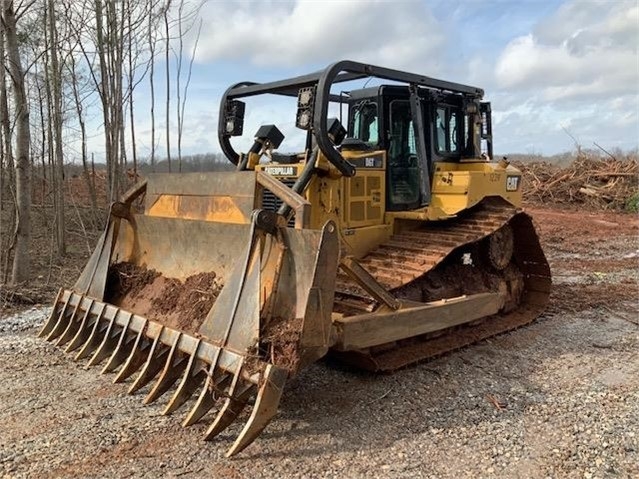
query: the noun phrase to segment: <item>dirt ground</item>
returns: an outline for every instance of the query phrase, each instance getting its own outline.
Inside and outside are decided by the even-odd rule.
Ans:
[[[0,425],[0,477],[209,477],[232,478],[255,477],[541,477],[576,478],[639,477],[639,219],[636,215],[536,208],[527,208],[534,217],[553,271],[553,291],[549,310],[533,324],[426,363],[382,376],[353,371],[327,361],[315,364],[288,385],[278,415],[256,442],[233,460],[222,457],[244,424],[240,420],[209,444],[201,439],[213,416],[190,428],[180,427],[186,406],[172,416],[162,416],[163,400],[143,407],[143,394],[126,395],[126,385],[111,383],[111,376],[101,376],[97,367],[90,370],[34,335],[48,312],[43,307],[8,315],[0,323]]]

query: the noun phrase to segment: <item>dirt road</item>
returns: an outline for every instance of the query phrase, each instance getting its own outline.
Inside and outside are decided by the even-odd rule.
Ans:
[[[110,378],[88,370],[33,334],[47,312],[39,308],[0,320],[0,477],[451,477],[575,477],[639,477],[639,218],[628,215],[534,209],[529,210],[536,219],[555,276],[551,308],[535,324],[389,376],[377,376],[346,370],[334,364],[317,363],[288,385],[279,415],[257,441],[235,459],[222,458],[242,425],[240,420],[210,444],[200,440],[207,424],[184,429],[180,427],[183,411],[169,417],[161,416],[162,401],[143,407],[142,395],[126,396],[126,385],[113,385]]]

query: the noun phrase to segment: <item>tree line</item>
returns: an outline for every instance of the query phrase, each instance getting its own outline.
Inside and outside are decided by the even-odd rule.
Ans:
[[[199,15],[202,0],[0,0],[0,166],[0,283],[19,284],[30,279],[29,249],[34,178],[47,187],[47,210],[54,233],[54,255],[59,261],[65,256],[67,248],[65,225],[65,170],[79,158],[81,170],[72,174],[82,176],[90,193],[91,207],[96,215],[99,208],[96,192],[96,164],[104,173],[99,180],[109,202],[115,200],[137,177],[140,169],[171,171],[193,168],[194,158],[183,158],[182,139],[191,72],[201,26]],[[136,102],[141,95],[150,96],[148,116],[151,126],[143,140],[135,128]],[[100,134],[103,150],[97,161],[88,146],[91,133],[89,124],[101,123]],[[139,141],[150,146],[150,152],[140,157]],[[160,140],[165,153],[159,157]]]

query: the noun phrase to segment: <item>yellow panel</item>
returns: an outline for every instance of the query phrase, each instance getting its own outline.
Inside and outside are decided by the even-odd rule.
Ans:
[[[343,222],[343,200],[342,193],[343,181],[334,179],[327,177],[314,177],[311,182],[305,193],[306,198],[312,204],[311,211],[310,228],[315,229],[321,229],[326,221],[333,220],[340,226]]]
[[[521,206],[522,198],[522,183],[521,172],[514,167],[494,162],[460,163],[449,163],[443,162],[435,164],[431,203],[428,216],[433,219],[442,216],[455,214],[476,204],[486,197],[495,196],[501,197],[515,206]]]
[[[343,199],[348,213],[348,217],[344,219],[343,226],[349,228],[358,228],[382,224],[384,220],[385,171],[384,169],[362,167],[357,169],[356,176],[352,178],[343,178],[341,179],[347,186],[348,195]]]
[[[352,221],[361,221],[365,220],[365,201],[354,201],[350,203],[350,218],[348,218]]]
[[[238,224],[245,224],[249,222],[235,202],[232,196],[196,196],[174,195],[159,195],[156,200],[148,209],[146,214],[150,216],[193,219]]]
[[[382,213],[381,207],[377,206],[372,206],[369,201],[367,206],[367,210],[366,217],[367,220],[372,220],[381,219]]]
[[[378,176],[368,176],[367,179],[367,186],[366,193],[367,197],[372,195],[374,190],[379,190],[380,188],[381,178]]]
[[[360,197],[365,195],[365,178],[363,177],[356,176],[350,179],[350,192],[351,196],[355,196]]]
[[[390,238],[392,231],[392,226],[384,224],[372,226],[356,228],[344,229],[341,236],[341,246],[344,254],[354,255],[357,259],[363,257],[375,248]]]

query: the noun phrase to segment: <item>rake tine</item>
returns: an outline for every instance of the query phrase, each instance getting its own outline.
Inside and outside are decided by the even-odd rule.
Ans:
[[[265,375],[262,379],[256,401],[249,419],[231,448],[226,452],[226,457],[229,457],[240,452],[253,442],[256,438],[269,423],[276,414],[280,400],[287,377],[287,370],[268,364],[265,370]]]
[[[250,383],[240,388],[242,368],[243,364],[243,357],[234,377],[229,390],[228,396],[213,423],[206,432],[204,439],[207,441],[211,440],[218,434],[228,427],[237,417],[243,410],[247,404],[250,396],[254,389],[254,385]]]
[[[74,358],[76,361],[88,357],[95,348],[98,347],[99,343],[100,326],[101,320],[106,308],[106,304],[102,304],[99,312],[97,316],[91,332],[88,338],[80,350]]]
[[[113,327],[116,323],[116,318],[119,313],[119,309],[113,316],[108,325],[106,332],[102,341],[100,345],[84,368],[89,369],[90,367],[100,363],[101,361],[110,356],[114,348],[115,344],[114,345],[115,339],[111,334]]]
[[[57,347],[62,345],[69,341],[74,335],[75,337],[76,330],[73,326],[79,326],[78,322],[75,319],[83,299],[84,298],[80,297],[69,319],[66,327],[55,343]]]
[[[213,392],[217,389],[223,390],[228,386],[231,376],[227,375],[223,375],[217,382],[214,376],[214,371],[215,367],[213,363],[208,370],[206,380],[199,396],[196,402],[183,422],[181,426],[186,427],[194,424],[200,420],[215,404],[219,396]]]
[[[132,318],[132,313],[126,313],[128,316],[125,324],[122,329],[117,345],[103,369],[102,368],[101,374],[103,374],[114,371],[117,367],[125,361],[129,355],[129,347],[134,342],[131,340],[127,341],[128,333],[128,328]]]
[[[169,401],[162,414],[166,415],[170,414],[176,410],[189,399],[206,376],[203,369],[198,370],[195,374],[193,373],[197,362],[197,356],[202,342],[201,337],[198,341],[193,353],[190,357],[180,384]]]
[[[178,345],[181,339],[182,333],[178,333],[170,351],[164,367],[156,383],[143,401],[144,404],[148,404],[154,401],[167,392],[180,376],[184,368],[185,358],[178,356]]]
[[[242,412],[247,405],[249,399],[255,388],[254,384],[250,384],[242,390],[240,394],[226,399],[224,404],[220,410],[213,423],[206,432],[204,439],[206,441],[211,441],[217,435],[226,429]]]
[[[60,334],[61,325],[64,323],[64,317],[66,313],[72,295],[69,295],[58,315],[56,322],[46,332],[44,329],[40,332],[41,337],[45,337],[48,342],[56,337]]]
[[[150,346],[150,343],[144,339],[144,331],[148,322],[146,319],[144,327],[141,328],[136,337],[129,356],[122,368],[114,379],[113,383],[119,383],[124,381],[139,369],[145,362],[146,357],[145,353]]]
[[[204,387],[201,391],[199,396],[196,402],[183,422],[181,426],[186,427],[196,423],[214,406],[217,400],[217,397],[214,393],[217,385],[216,376],[216,369],[222,350],[221,348],[215,346],[215,352],[207,372],[207,378]]]
[[[64,289],[60,288],[54,301],[54,306],[47,320],[39,332],[37,337],[44,337],[48,335],[55,325],[59,318],[55,320],[53,319],[56,315],[56,308],[62,295],[63,290]],[[64,309],[70,300],[70,295],[65,304]]]
[[[154,340],[145,363],[139,375],[129,388],[128,394],[132,394],[150,382],[162,368],[163,360],[168,353],[168,348],[163,347],[160,338],[164,329],[163,325]]]
[[[84,314],[80,325],[78,330],[75,335],[66,347],[65,352],[69,353],[70,352],[76,349],[86,342],[87,339],[90,332],[88,325],[90,315],[90,311],[94,303],[94,299],[89,299],[89,304]]]

